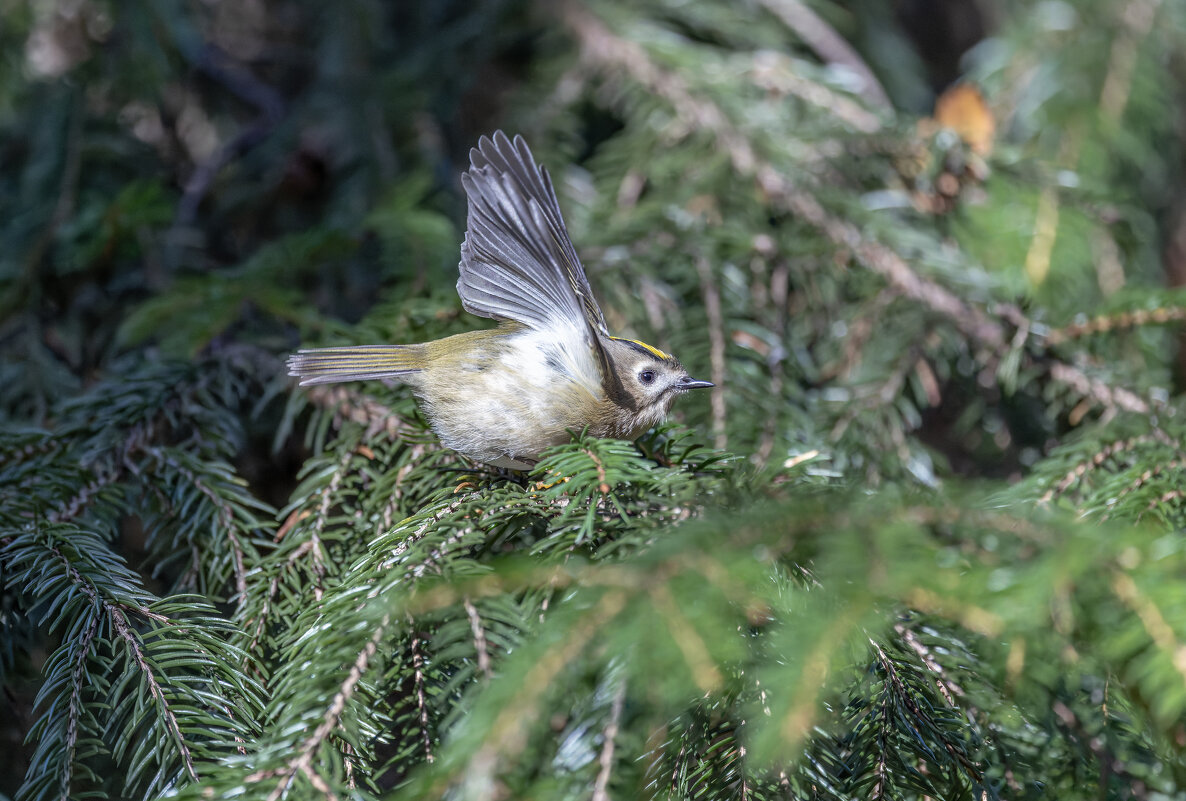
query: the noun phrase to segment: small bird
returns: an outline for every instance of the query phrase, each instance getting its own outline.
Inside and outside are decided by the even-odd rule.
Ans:
[[[500,130],[470,151],[470,169],[460,177],[468,198],[467,232],[462,245],[457,290],[466,311],[499,321],[498,328],[463,333],[420,344],[346,347],[302,350],[288,358],[289,373],[305,385],[369,379],[396,379],[410,385],[443,445],[477,461],[507,469],[530,470],[546,448],[569,441],[571,431],[632,441],[665,418],[676,396],[714,384],[691,378],[675,357],[641,341],[611,336],[567,231],[548,171],[538,166],[522,136],[511,140]]]

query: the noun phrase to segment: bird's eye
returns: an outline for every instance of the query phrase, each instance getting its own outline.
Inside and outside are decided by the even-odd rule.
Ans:
[[[655,379],[655,372],[651,370],[643,370],[639,375],[639,379],[645,386],[653,383]]]

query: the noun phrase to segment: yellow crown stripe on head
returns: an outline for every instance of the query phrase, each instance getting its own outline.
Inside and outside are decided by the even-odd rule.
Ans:
[[[628,342],[638,346],[646,350],[662,360],[669,360],[672,358],[670,355],[655,347],[639,340],[611,336],[610,339],[618,341]]]

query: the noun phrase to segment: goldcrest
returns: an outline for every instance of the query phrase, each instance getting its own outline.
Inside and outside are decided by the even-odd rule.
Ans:
[[[500,321],[498,328],[464,333],[421,344],[347,347],[302,350],[289,358],[289,372],[305,385],[369,379],[397,379],[410,385],[443,445],[475,460],[498,467],[523,470],[535,465],[544,449],[570,440],[570,431],[633,440],[664,419],[677,395],[714,384],[691,378],[675,357],[640,341],[611,336],[566,229],[548,171],[538,166],[522,136],[511,141],[500,130],[470,151],[471,168],[461,176],[468,199],[467,231],[462,247],[457,291],[467,312]]]

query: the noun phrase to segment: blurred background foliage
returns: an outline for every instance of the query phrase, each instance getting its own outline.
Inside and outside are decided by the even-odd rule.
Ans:
[[[1182,588],[1186,278],[1186,8],[1157,0],[828,0],[316,3],[303,0],[0,0],[0,681],[4,685],[0,797],[583,798],[1172,798],[1186,792],[1186,596]],[[417,342],[488,324],[463,313],[453,287],[465,212],[459,177],[478,138],[499,128],[523,134],[553,174],[570,229],[612,329],[668,349],[717,389],[679,404],[673,422],[633,443],[580,439],[551,453],[528,480],[493,475],[440,448],[405,388],[380,384],[294,389],[282,361],[298,345]]]

